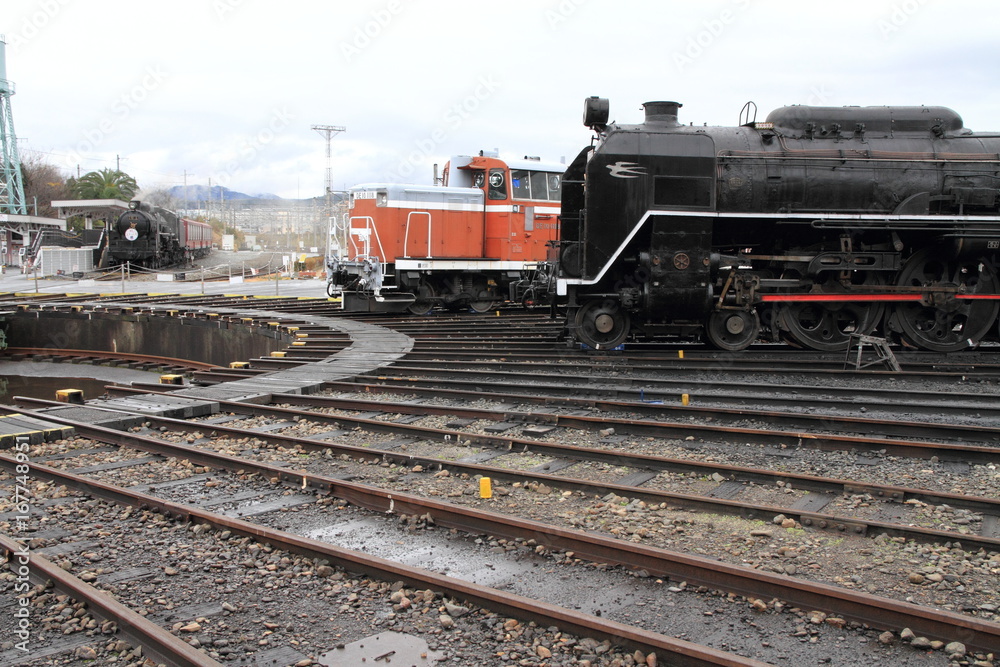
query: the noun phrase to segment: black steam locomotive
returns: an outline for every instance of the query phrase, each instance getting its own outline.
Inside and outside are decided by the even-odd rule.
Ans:
[[[782,107],[756,123],[754,107],[745,106],[739,127],[688,127],[678,121],[678,102],[645,103],[645,123],[634,125],[608,123],[608,100],[594,97],[585,102],[584,124],[597,133],[596,142],[579,154],[564,174],[556,291],[568,300],[568,330],[580,342],[597,349],[610,349],[639,334],[699,337],[724,350],[741,350],[763,336],[813,350],[845,350],[854,334],[879,334],[918,348],[947,352],[967,348],[996,333],[1000,294],[997,262],[1000,258],[1000,134],[972,133],[954,111],[941,107]]]
[[[154,269],[178,265],[190,258],[206,256],[212,247],[212,230],[208,224],[179,217],[171,211],[134,200],[129,205],[129,210],[123,213],[108,231],[107,266],[128,263],[135,266]]]

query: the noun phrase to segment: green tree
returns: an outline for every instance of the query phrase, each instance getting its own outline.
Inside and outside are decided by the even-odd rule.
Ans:
[[[116,199],[124,201],[131,200],[139,188],[134,178],[119,170],[113,170],[106,168],[99,171],[93,171],[86,174],[77,179],[71,179],[69,185],[74,196],[79,199]]]
[[[29,214],[52,218],[57,217],[57,212],[51,205],[52,200],[64,200],[70,198],[70,191],[65,178],[57,167],[43,161],[39,154],[28,152],[22,157],[21,166],[25,197]]]

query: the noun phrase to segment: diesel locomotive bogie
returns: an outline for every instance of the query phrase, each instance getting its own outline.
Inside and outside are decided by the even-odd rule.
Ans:
[[[647,102],[645,123],[637,125],[607,124],[607,101],[591,97],[585,108],[585,123],[597,133],[595,145],[581,152],[565,172],[557,292],[567,298],[569,333],[595,349],[616,346],[634,334],[700,335],[706,342],[726,350],[741,350],[762,336],[817,350],[844,350],[853,335],[879,333],[927,350],[952,351],[975,345],[994,329],[1000,302],[994,257],[1000,244],[998,197],[1000,137],[966,131],[958,114],[944,107],[786,107],[771,113],[764,122],[732,127],[682,126],[677,102]]]

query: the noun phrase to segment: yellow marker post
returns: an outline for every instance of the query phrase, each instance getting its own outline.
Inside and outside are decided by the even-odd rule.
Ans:
[[[488,499],[492,498],[492,489],[491,478],[487,477],[481,477],[480,480],[480,497],[484,499]]]
[[[76,404],[84,404],[84,394],[82,390],[76,389],[62,389],[56,391],[56,398],[57,402]]]
[[[681,399],[683,407],[684,406],[688,406],[690,401],[689,393],[688,395],[687,393],[681,395]]]

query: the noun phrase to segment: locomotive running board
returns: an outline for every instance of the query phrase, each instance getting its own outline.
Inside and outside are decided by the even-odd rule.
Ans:
[[[893,293],[871,294],[831,293],[821,294],[767,294],[760,297],[760,302],[843,302],[847,301],[860,302],[920,302],[924,300],[924,294],[911,293],[905,294]],[[957,299],[972,300],[1000,300],[1000,294],[952,294],[951,296]]]

